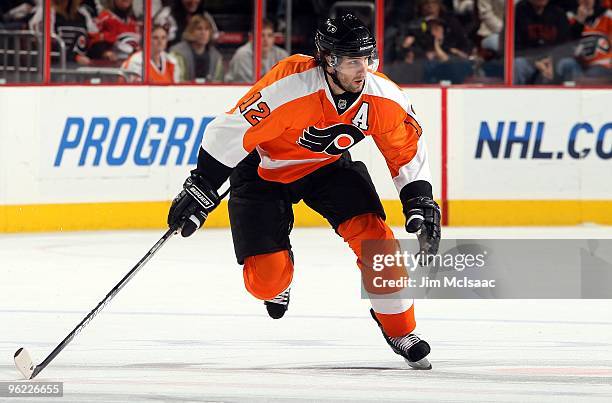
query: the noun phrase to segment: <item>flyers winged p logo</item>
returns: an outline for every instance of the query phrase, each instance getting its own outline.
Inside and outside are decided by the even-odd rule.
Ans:
[[[339,155],[366,137],[361,130],[355,126],[347,124],[337,124],[323,129],[321,129],[311,126],[304,130],[301,137],[298,139],[297,144],[314,152],[321,153],[325,153],[329,155]]]

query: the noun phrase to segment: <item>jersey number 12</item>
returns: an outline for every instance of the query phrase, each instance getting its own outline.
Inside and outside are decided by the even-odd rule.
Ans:
[[[270,115],[270,108],[266,103],[262,101],[257,104],[257,108],[251,108],[255,102],[261,99],[261,93],[257,92],[243,102],[239,107],[241,113],[247,121],[252,126],[256,126],[263,119]]]

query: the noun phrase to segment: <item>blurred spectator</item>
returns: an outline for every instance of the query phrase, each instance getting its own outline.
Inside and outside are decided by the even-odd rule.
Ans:
[[[191,18],[196,15],[200,15],[207,19],[212,27],[213,39],[218,38],[218,29],[213,17],[205,10],[202,0],[175,0],[173,4],[162,8],[159,12],[154,15],[154,23],[164,26],[169,33],[169,47],[181,41],[183,32],[187,26]]]
[[[456,18],[445,12],[441,0],[418,0],[417,18],[401,28],[400,40],[398,53],[401,57],[402,62],[409,65],[424,59],[424,81],[430,83],[436,83],[442,81],[450,81],[455,84],[464,82],[465,78],[472,74],[472,64],[469,58],[472,52],[472,48],[463,28]]]
[[[7,29],[16,30],[25,29],[29,20],[32,16],[36,5],[35,0],[2,0],[0,3],[0,29]]]
[[[384,20],[385,24],[384,33],[384,59],[386,66],[388,66],[399,58],[397,43],[397,38],[400,33],[400,28],[404,25],[406,21],[412,21],[416,16],[416,7],[413,5],[407,5],[404,0],[387,0],[384,2],[385,8],[385,13]]]
[[[67,64],[89,65],[91,61],[87,55],[89,34],[96,31],[95,25],[86,12],[84,12],[81,6],[82,0],[51,0],[51,22],[52,32],[59,36],[65,46]],[[37,7],[36,11],[29,23],[31,29],[40,32],[43,30],[43,15],[44,11],[42,7]],[[54,42],[53,47],[57,51],[57,43]]]
[[[134,0],[133,5],[134,12],[137,19],[144,19],[144,6],[147,0]],[[163,0],[151,0],[151,16],[155,16],[162,8],[162,7],[166,5],[162,3],[171,3],[170,0],[161,1]]]
[[[186,28],[183,33],[183,41],[171,47],[170,51],[176,58],[181,68],[183,81],[192,81],[202,79],[208,82],[218,82],[223,81],[223,61],[222,56],[213,44],[212,40],[213,30],[209,20],[199,15],[194,15],[190,20]]]
[[[180,72],[178,64],[174,57],[165,51],[168,43],[168,34],[164,27],[155,24],[152,29],[151,38],[151,50],[149,68],[149,78],[152,83],[169,84],[180,82]],[[129,82],[141,81],[143,72],[142,64],[143,56],[143,51],[138,51],[130,56],[122,65],[121,68],[130,73]]]
[[[254,61],[252,40],[249,40],[246,44],[237,49],[229,64],[229,70],[226,76],[226,82],[254,82],[254,72],[253,61]],[[274,45],[274,25],[270,20],[264,19],[262,26],[261,55],[262,57],[261,71],[262,75],[268,71],[277,63],[284,58],[288,57],[288,53],[283,49]]]
[[[569,38],[569,24],[563,10],[556,6],[549,4],[549,0],[523,0],[516,5],[515,26],[515,47],[517,56],[514,67],[514,84],[549,84],[555,82],[554,69],[554,60],[563,49],[555,46],[565,43]]]
[[[496,53],[500,53],[500,34],[504,26],[505,6],[505,0],[478,0],[478,13],[480,21],[480,25],[477,33],[482,38],[481,45],[482,48]]]
[[[550,3],[562,9],[566,13],[576,9],[578,5],[578,0],[550,0]]]
[[[101,0],[83,0],[82,3],[81,7],[81,11],[86,14],[90,17],[92,18],[96,18],[103,10],[104,9],[102,5]]]
[[[472,81],[479,82],[484,82],[501,81],[504,76],[504,65],[502,57],[504,50],[503,36],[502,32],[505,24],[505,0],[476,0],[477,12],[477,20],[479,25],[475,35],[475,41],[479,43],[478,52],[475,65],[475,73]]]
[[[459,15],[468,15],[473,13],[474,9],[474,0],[453,0],[453,10],[454,14]]]
[[[595,0],[579,0],[576,9],[568,13],[572,36],[579,41],[574,57],[563,58],[558,62],[557,69],[562,81],[575,81],[580,80],[584,77],[588,79],[598,79],[603,83],[610,83],[612,79],[612,11],[603,7]]]
[[[453,0],[453,4],[452,13],[460,22],[464,31],[467,34],[468,38],[472,38],[479,28],[479,23],[477,19],[478,13],[477,4],[479,0]]]
[[[310,54],[315,47],[314,39],[316,28],[321,18],[329,18],[329,9],[335,0],[302,0],[300,1],[292,0],[292,13],[289,17],[291,21],[291,38],[285,38],[292,43],[292,52],[297,53]],[[268,10],[273,11],[269,14],[278,24],[277,31],[286,34],[287,4],[288,0],[278,0],[276,7],[272,7],[271,2],[268,3]],[[387,2],[398,1],[406,1],[404,0],[387,0]]]
[[[96,20],[98,31],[90,36],[92,42],[89,54],[93,59],[102,59],[113,63],[119,61],[123,61],[131,54],[140,49],[141,33],[140,25],[134,16],[132,4],[133,0],[106,0],[108,7],[101,12]]]

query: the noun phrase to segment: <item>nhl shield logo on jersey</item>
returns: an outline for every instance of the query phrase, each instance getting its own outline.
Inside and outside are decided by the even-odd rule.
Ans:
[[[304,130],[302,136],[298,139],[297,144],[314,152],[323,153],[330,155],[339,155],[366,137],[361,130],[355,126],[347,124],[337,124],[323,129],[321,129],[311,126]]]

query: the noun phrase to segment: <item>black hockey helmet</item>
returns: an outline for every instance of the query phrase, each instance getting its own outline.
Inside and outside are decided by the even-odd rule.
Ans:
[[[321,63],[325,55],[353,57],[362,57],[364,56],[375,57],[376,53],[376,40],[367,27],[355,16],[351,14],[346,14],[336,18],[329,18],[319,25],[315,37],[315,43],[317,50],[316,58]]]

